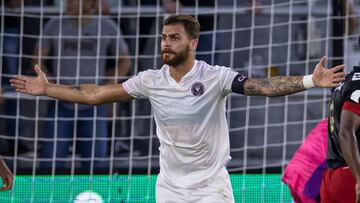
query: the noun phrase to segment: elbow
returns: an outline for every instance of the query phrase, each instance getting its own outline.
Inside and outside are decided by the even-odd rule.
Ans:
[[[83,103],[87,105],[97,105],[101,103],[99,99],[94,96],[89,96],[88,99],[87,97]]]

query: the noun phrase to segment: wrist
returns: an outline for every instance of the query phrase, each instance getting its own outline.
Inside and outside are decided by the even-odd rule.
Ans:
[[[313,75],[311,74],[312,75],[307,75],[303,76],[303,85],[305,89],[310,89],[314,87],[315,87],[315,85],[313,79]]]
[[[48,96],[48,94],[50,87],[52,84],[50,82],[46,81],[44,91],[43,95],[44,93],[44,96]]]

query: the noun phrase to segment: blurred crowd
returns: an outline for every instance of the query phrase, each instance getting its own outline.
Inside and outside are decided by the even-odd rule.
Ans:
[[[65,168],[74,164],[84,168],[94,167],[103,168],[109,164],[109,156],[124,157],[131,155],[142,156],[156,155],[158,146],[149,103],[144,100],[138,100],[131,103],[122,103],[97,106],[76,105],[44,98],[32,98],[20,96],[14,93],[9,86],[9,78],[13,75],[19,74],[34,75],[33,66],[38,63],[53,82],[72,85],[91,83],[103,84],[108,83],[119,83],[140,71],[151,68],[160,68],[159,48],[162,21],[171,14],[180,13],[186,8],[216,8],[220,0],[195,1],[191,0],[143,0],[139,1],[90,0],[3,0],[1,6],[5,11],[1,21],[1,42],[2,46],[0,70],[1,77],[0,112],[0,153],[6,157],[38,157],[38,166],[44,168]],[[223,42],[216,41],[219,37],[214,34],[219,22],[215,13],[195,13],[201,25],[200,41],[196,58],[211,64],[222,63],[221,56],[213,53]],[[160,15],[143,16],[136,18],[121,14],[121,6],[137,6],[140,1],[141,6],[157,6],[161,7]],[[238,4],[249,17],[262,14],[262,2],[249,0]],[[257,66],[266,65],[267,60],[264,55],[268,52],[255,52],[254,61],[249,64]],[[267,71],[255,69],[252,76],[265,76]],[[357,31],[357,21],[351,23],[351,35]],[[246,64],[229,64],[237,67],[246,66]],[[56,8],[56,12],[48,8]]]

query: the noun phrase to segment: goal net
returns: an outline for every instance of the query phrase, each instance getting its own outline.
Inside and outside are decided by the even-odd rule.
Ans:
[[[1,202],[80,202],[86,200],[96,202],[155,202],[155,188],[156,176],[159,171],[159,142],[156,136],[156,127],[149,101],[142,99],[93,107],[66,103],[46,97],[35,97],[15,92],[8,84],[12,75],[34,75],[33,66],[36,62],[46,69],[49,79],[55,83],[77,85],[85,83],[105,84],[123,81],[143,70],[161,68],[160,41],[163,20],[172,13],[190,14],[197,17],[201,25],[200,43],[195,57],[210,64],[230,67],[239,72],[254,78],[311,74],[322,56],[328,56],[328,67],[345,62],[348,69],[357,64],[360,54],[357,40],[359,36],[357,24],[356,1],[346,5],[345,11],[333,5],[338,1],[320,0],[251,0],[247,1],[237,0],[188,1],[184,0],[166,1],[156,0],[118,1],[114,0],[102,1],[79,0],[75,1],[54,0],[27,1],[23,0],[1,0],[0,9],[0,79],[2,93],[0,99],[0,153],[16,177],[13,189],[0,195]],[[308,134],[318,122],[327,116],[327,105],[331,89],[314,88],[305,92],[278,98],[253,97],[231,94],[227,101],[227,112],[232,160],[228,164],[236,202],[292,202],[288,187],[280,181],[287,164]]]

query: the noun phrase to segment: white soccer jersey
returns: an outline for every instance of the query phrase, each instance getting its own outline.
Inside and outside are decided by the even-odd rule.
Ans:
[[[231,158],[229,154],[230,152],[228,129],[226,121],[225,107],[227,95],[231,92],[231,85],[233,80],[238,73],[229,68],[217,66],[212,66],[202,61],[195,61],[194,65],[190,71],[177,83],[170,75],[169,68],[166,64],[159,70],[149,70],[142,72],[123,83],[124,90],[134,97],[144,97],[148,98],[153,109],[155,121],[157,125],[157,135],[160,141],[160,174],[167,183],[176,187],[185,188],[193,188],[205,186],[211,179]]]

